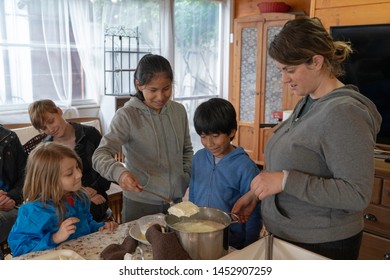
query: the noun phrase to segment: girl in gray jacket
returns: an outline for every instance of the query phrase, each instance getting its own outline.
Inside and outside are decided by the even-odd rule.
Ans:
[[[145,56],[140,60],[134,75],[134,82],[137,92],[124,106],[117,111],[111,123],[108,131],[103,137],[93,156],[93,168],[108,180],[117,181],[123,190],[122,222],[135,220],[143,216],[158,213],[166,213],[169,206],[169,204],[157,197],[141,190],[150,190],[170,198],[176,202],[180,202],[189,184],[191,165],[193,150],[189,132],[187,113],[183,105],[171,100],[173,80],[173,72],[169,62],[162,56],[149,54]],[[123,151],[125,158],[125,165],[117,161],[114,156],[118,151]]]

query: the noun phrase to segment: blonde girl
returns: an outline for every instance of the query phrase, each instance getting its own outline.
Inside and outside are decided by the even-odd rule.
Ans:
[[[17,219],[10,233],[8,240],[12,253],[14,257],[31,252],[53,248],[64,241],[72,239],[104,229],[114,230],[118,224],[111,222],[96,222],[89,211],[90,203],[89,197],[81,183],[82,171],[81,160],[73,150],[64,145],[53,142],[47,142],[39,145],[30,154],[27,162],[26,175],[23,192],[25,203],[20,207]]]

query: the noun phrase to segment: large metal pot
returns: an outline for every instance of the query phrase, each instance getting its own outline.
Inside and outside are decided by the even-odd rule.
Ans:
[[[209,260],[218,259],[224,256],[228,253],[229,243],[229,226],[231,223],[235,223],[227,213],[215,208],[203,207],[199,207],[200,212],[189,217],[179,217],[170,214],[166,215],[165,219],[168,229],[168,231],[175,232],[181,244],[193,260]],[[173,225],[176,223],[184,221],[194,221],[205,220],[217,222],[223,225],[223,229],[210,232],[189,232],[177,230]]]

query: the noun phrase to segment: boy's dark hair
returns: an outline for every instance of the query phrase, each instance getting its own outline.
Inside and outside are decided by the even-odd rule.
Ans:
[[[224,99],[220,98],[212,98],[207,101],[200,104],[197,108],[195,112],[193,120],[195,129],[198,135],[200,135],[203,133],[207,134],[216,133],[221,133],[229,135],[232,130],[237,130],[236,112],[232,104],[228,101]],[[233,140],[234,136],[230,138]]]
[[[141,58],[134,73],[134,85],[136,89],[136,94],[134,95],[140,99],[140,100],[144,101],[144,97],[142,92],[138,90],[137,86],[136,81],[142,86],[148,84],[156,74],[164,73],[168,79],[170,79],[173,83],[173,71],[170,64],[168,60],[162,56],[153,54],[147,54]]]

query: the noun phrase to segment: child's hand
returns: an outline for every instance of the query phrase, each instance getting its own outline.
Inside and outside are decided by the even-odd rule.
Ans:
[[[13,209],[15,205],[15,201],[9,197],[8,197],[7,193],[1,190],[0,191],[0,211],[9,211]]]
[[[75,224],[79,222],[80,221],[78,218],[74,217],[70,217],[62,222],[60,226],[60,229],[54,234],[53,234],[52,238],[55,243],[58,244],[68,239],[71,234],[75,233],[75,232],[77,228]]]
[[[118,226],[119,225],[115,222],[106,222],[105,225],[99,228],[99,231],[101,231],[105,229],[108,229],[110,231],[114,231]]]
[[[97,194],[92,197],[91,198],[91,202],[97,205],[104,204],[102,203],[106,202],[106,200],[102,195],[98,194]]]
[[[237,200],[232,209],[231,212],[238,215],[240,218],[239,223],[245,223],[248,221],[251,214],[255,208],[258,202],[259,202],[256,196],[250,191],[249,191]]]
[[[85,188],[88,194],[91,198],[97,194],[97,191],[91,187],[86,186],[88,187]]]

